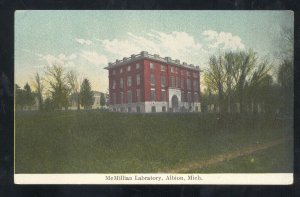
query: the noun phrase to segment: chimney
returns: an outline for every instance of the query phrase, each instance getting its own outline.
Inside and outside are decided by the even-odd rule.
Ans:
[[[134,59],[135,57],[134,53],[133,55],[132,53],[131,58]]]
[[[159,55],[158,54],[154,54],[154,55],[155,58],[159,58]]]
[[[175,63],[180,64],[180,60],[177,59],[176,58]]]
[[[171,57],[166,57],[164,58],[167,62],[171,62]]]
[[[147,57],[148,56],[148,52],[146,51],[142,51],[141,54],[143,57]]]

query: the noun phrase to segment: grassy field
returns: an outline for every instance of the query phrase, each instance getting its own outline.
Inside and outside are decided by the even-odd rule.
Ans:
[[[189,114],[134,114],[114,113],[94,111],[43,112],[16,112],[15,144],[16,150],[16,173],[145,173],[166,172],[179,166],[183,166],[191,162],[208,160],[218,155],[241,149],[248,146],[253,146],[289,136],[293,134],[291,121],[278,120],[273,117],[252,116],[244,117],[237,115],[224,116],[219,121],[217,115],[193,113]],[[292,172],[293,152],[291,141],[268,149],[249,155],[216,164],[206,168],[194,171],[203,173],[224,172]],[[254,161],[250,162],[254,156]]]

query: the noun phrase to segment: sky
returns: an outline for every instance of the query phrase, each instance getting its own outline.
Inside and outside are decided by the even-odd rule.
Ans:
[[[162,57],[168,57],[199,66],[202,70],[207,68],[209,57],[227,51],[235,51],[253,49],[261,59],[275,60],[281,41],[281,27],[293,27],[294,21],[294,14],[290,11],[102,11],[26,11],[20,10],[15,12],[15,83],[22,87],[27,83],[32,84],[34,73],[38,72],[43,75],[46,66],[57,64],[62,66],[67,70],[75,70],[79,75],[81,79],[86,78],[90,80],[93,90],[106,92],[108,88],[108,71],[104,69],[108,64],[124,57],[128,57],[132,54],[138,54],[142,51],[147,51],[151,54],[158,54]]]

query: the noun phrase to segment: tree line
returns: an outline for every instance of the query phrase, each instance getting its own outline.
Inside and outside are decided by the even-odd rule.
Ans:
[[[40,73],[35,73],[33,84],[32,84],[34,91],[27,82],[23,88],[15,84],[15,91],[16,107],[23,111],[25,106],[29,110],[34,104],[38,104],[38,110],[43,111],[61,110],[63,109],[67,110],[72,102],[75,102],[77,105],[77,110],[80,110],[80,106],[82,106],[86,109],[90,109],[94,102],[94,97],[90,82],[87,78],[83,78],[82,83],[79,78],[79,74],[73,70],[67,71],[60,65],[53,65],[51,66],[47,66],[44,71],[42,77]],[[105,97],[104,93],[101,93],[100,98],[100,105],[102,108],[105,104]]]
[[[208,108],[212,106],[220,113],[228,113],[236,111],[242,113],[251,112],[255,113],[259,111],[267,113],[279,113],[292,114],[293,110],[293,32],[289,29],[285,29],[283,33],[282,32],[285,41],[280,48],[282,50],[278,52],[279,65],[278,70],[274,63],[271,63],[267,60],[259,60],[257,53],[250,49],[243,51],[229,51],[215,55],[210,56],[208,67],[204,73],[204,82],[206,89],[202,95],[202,104]]]

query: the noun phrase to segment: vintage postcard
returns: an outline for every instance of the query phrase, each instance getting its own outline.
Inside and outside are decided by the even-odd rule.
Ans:
[[[122,11],[83,11],[17,10],[15,14],[15,108],[15,165],[14,180],[16,184],[242,184],[285,185],[293,183],[293,125],[294,13],[290,11]]]

